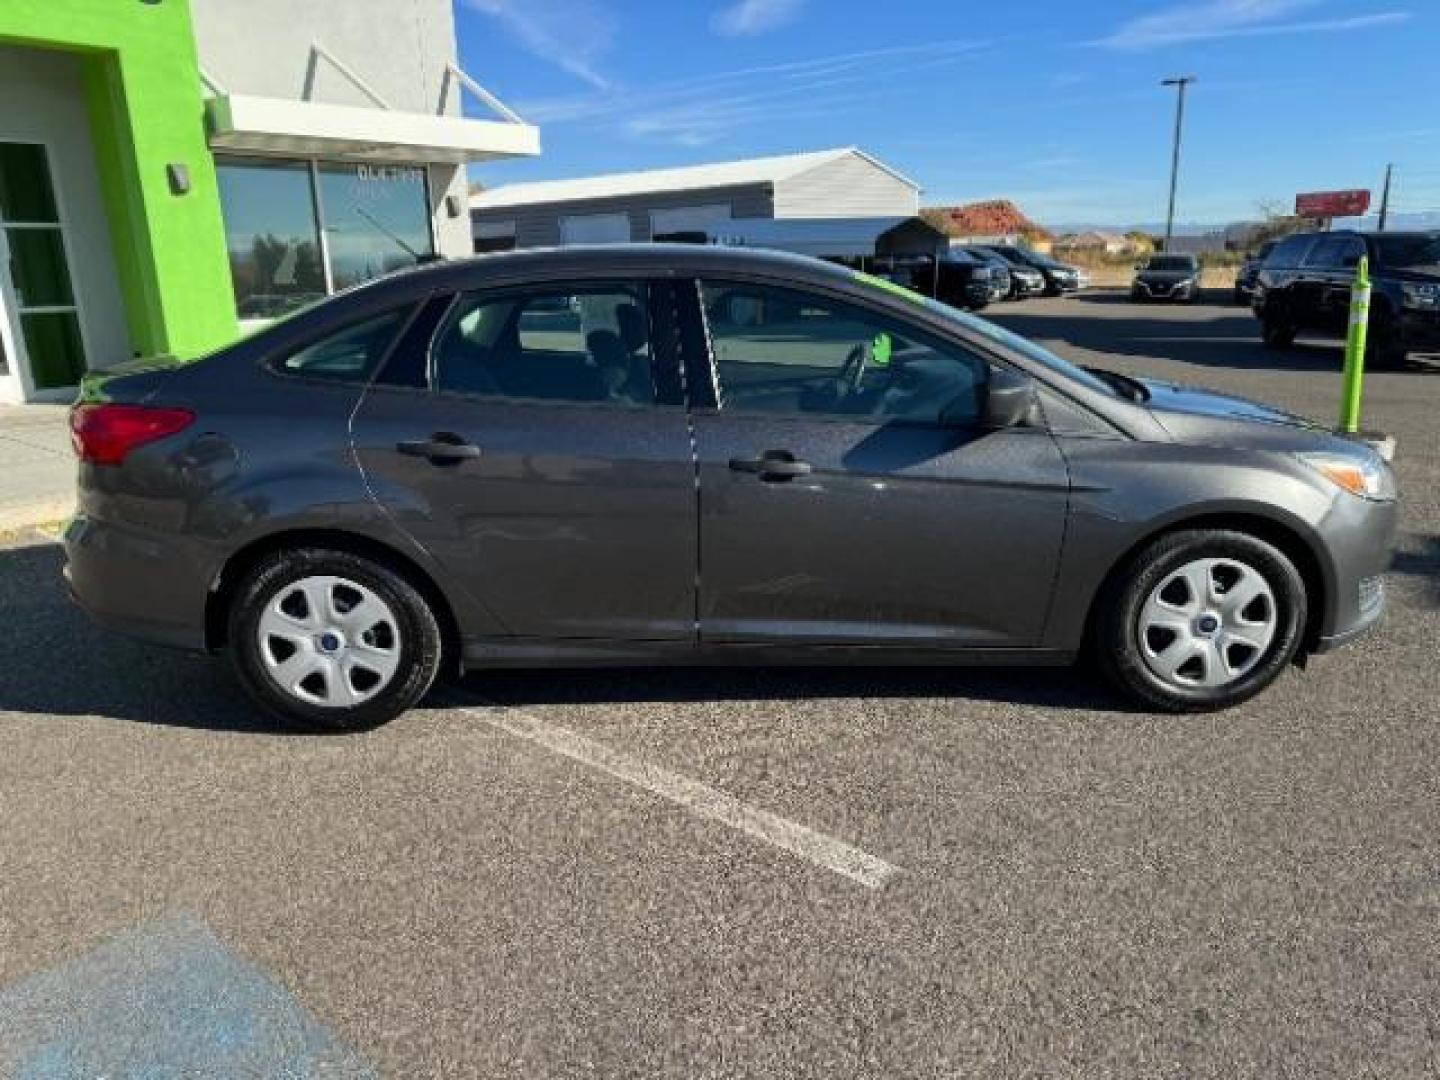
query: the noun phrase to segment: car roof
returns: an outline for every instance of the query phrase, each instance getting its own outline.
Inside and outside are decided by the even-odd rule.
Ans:
[[[649,275],[722,275],[727,273],[756,274],[831,285],[853,282],[853,271],[814,258],[778,251],[742,247],[661,242],[655,243],[583,245],[480,254],[457,259],[440,260],[400,270],[355,287],[352,293],[409,293],[418,291],[471,288],[489,278],[494,280],[583,276],[610,271]]]

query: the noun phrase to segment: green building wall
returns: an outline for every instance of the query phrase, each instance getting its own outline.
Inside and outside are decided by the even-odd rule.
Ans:
[[[0,0],[0,43],[69,51],[82,59],[89,118],[122,295],[134,346],[141,355],[195,356],[233,340],[238,332],[215,169],[206,141],[201,84],[190,12],[186,0]],[[185,165],[192,186],[187,194],[173,195],[166,168],[169,164]]]

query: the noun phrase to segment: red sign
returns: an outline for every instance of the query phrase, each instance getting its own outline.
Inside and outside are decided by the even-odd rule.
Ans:
[[[1357,189],[1325,192],[1302,193],[1296,196],[1295,213],[1299,217],[1318,218],[1347,217],[1363,215],[1370,206],[1370,191]]]

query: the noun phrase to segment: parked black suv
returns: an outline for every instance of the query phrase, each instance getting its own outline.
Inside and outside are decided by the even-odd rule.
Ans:
[[[1026,264],[1011,261],[992,249],[980,247],[966,247],[959,250],[1002,270],[1008,275],[1009,288],[1004,298],[1015,300],[1043,293],[1046,287],[1046,280],[1040,271]]]
[[[1004,270],[958,250],[952,249],[937,260],[927,256],[909,256],[877,257],[872,264],[873,271],[880,276],[955,307],[967,310],[980,310],[992,301],[1000,299],[1009,291],[1010,281]]]
[[[1361,255],[1368,255],[1373,288],[1367,360],[1377,366],[1400,365],[1411,351],[1440,351],[1440,231],[1371,233],[1338,231],[1296,234],[1279,241],[1260,269],[1252,306],[1262,325],[1263,340],[1270,348],[1287,348],[1301,329],[1345,333],[1348,322],[1351,287]]]
[[[981,247],[999,254],[1008,260],[1038,270],[1044,278],[1046,295],[1056,296],[1080,289],[1080,275],[1077,269],[1025,247],[1002,244],[986,244]]]

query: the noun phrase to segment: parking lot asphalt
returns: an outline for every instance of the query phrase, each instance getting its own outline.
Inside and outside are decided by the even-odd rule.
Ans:
[[[1440,1072],[1440,422],[1440,365],[1369,378],[1365,422],[1396,435],[1404,511],[1386,621],[1357,645],[1288,674],[1262,698],[1222,715],[1179,718],[1132,712],[1078,671],[701,671],[496,674],[437,692],[424,708],[373,734],[335,739],[278,734],[249,712],[224,664],[150,649],[95,630],[63,597],[58,548],[39,540],[0,548],[0,1075],[69,1075],[65,1063],[186,1059],[213,1076],[245,1056],[256,1071],[329,1076],[1429,1076]],[[1262,350],[1249,312],[1226,304],[1137,308],[1115,294],[1099,293],[990,308],[985,314],[1082,362],[1220,387],[1329,420],[1339,395],[1339,345],[1309,342],[1283,354]]]

